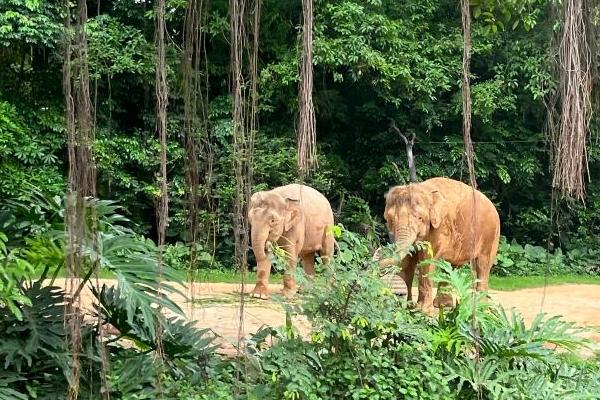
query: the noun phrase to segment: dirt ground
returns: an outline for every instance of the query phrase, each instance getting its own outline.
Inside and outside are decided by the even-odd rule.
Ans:
[[[539,311],[551,316],[560,315],[566,320],[574,322],[580,326],[592,328],[585,336],[593,340],[595,349],[600,349],[600,285],[556,285],[545,288],[535,288],[512,291],[490,291],[491,298],[498,302],[507,310],[514,308],[522,314],[527,322],[531,321]],[[198,283],[187,286],[185,296],[195,299],[193,303],[180,296],[173,298],[185,312],[188,319],[197,321],[198,327],[204,328],[209,327],[217,334],[221,352],[230,354],[235,351],[234,345],[240,332],[240,284],[216,283]],[[246,296],[245,309],[241,333],[244,338],[257,331],[261,326],[266,325],[277,327],[285,324],[285,314],[280,305],[272,300],[262,300],[252,299]],[[293,322],[302,334],[308,332],[310,327],[306,320],[297,319]],[[91,293],[86,289],[83,293],[82,307],[87,308],[91,306]],[[281,285],[270,285],[271,294],[281,290]],[[100,284],[115,285],[115,280],[101,280]],[[245,292],[252,291],[253,285],[246,285]],[[57,280],[56,284],[64,286],[64,280]]]

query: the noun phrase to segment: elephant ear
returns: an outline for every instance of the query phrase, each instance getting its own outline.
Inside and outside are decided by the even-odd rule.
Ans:
[[[300,202],[298,199],[286,198],[286,215],[284,225],[284,231],[288,231],[294,226],[300,222],[301,213],[300,208]]]
[[[431,226],[435,229],[439,228],[443,219],[446,215],[446,201],[443,195],[437,190],[436,190],[431,193],[432,195],[432,201],[429,212],[430,214],[430,220]]]
[[[251,224],[251,222],[253,218],[253,214],[255,214],[257,208],[261,205],[262,201],[261,192],[256,192],[251,196],[249,205],[248,210],[248,220]]]

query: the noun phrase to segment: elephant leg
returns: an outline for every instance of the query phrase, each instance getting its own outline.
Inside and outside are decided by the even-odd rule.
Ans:
[[[314,253],[309,253],[301,256],[302,265],[303,265],[305,273],[310,277],[314,277],[315,276],[314,259]]]
[[[430,264],[425,264],[427,265],[422,265],[419,269],[419,288],[417,304],[418,308],[424,311],[430,311],[433,307],[433,296],[432,292],[433,286],[432,280],[430,276],[434,269],[434,265]]]
[[[412,302],[412,287],[416,266],[418,261],[416,256],[410,256],[405,259],[403,268],[399,274],[404,281],[406,285],[407,289],[407,300]]]
[[[475,261],[475,268],[476,276],[479,281],[478,281],[476,286],[478,291],[487,291],[489,283],[489,276],[491,267],[490,258],[487,256],[478,256]]]
[[[296,250],[295,246],[282,246],[282,247],[286,254],[287,262],[287,267],[284,273],[282,294],[287,297],[291,297],[295,294],[297,289],[296,284],[294,277],[294,273],[297,265],[297,257]]]
[[[262,299],[269,299],[268,288],[269,277],[271,269],[271,264],[268,258],[264,258],[266,259],[258,261],[257,266],[257,280],[254,288],[250,296]]]
[[[452,295],[446,291],[448,284],[445,282],[440,282],[438,286],[438,290],[435,298],[433,303],[434,307],[441,308],[450,308],[454,306],[454,300]]]
[[[325,266],[328,265],[333,256],[334,252],[335,244],[335,240],[333,234],[327,231],[327,228],[324,234],[322,245],[322,248],[320,252],[322,261]]]

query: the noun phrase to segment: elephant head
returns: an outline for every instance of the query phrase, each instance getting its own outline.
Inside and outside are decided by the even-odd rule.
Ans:
[[[386,206],[384,216],[391,237],[396,243],[401,253],[406,254],[406,249],[418,240],[424,240],[432,229],[438,229],[446,215],[445,200],[442,194],[434,188],[421,184],[412,184],[393,187],[386,195]]]
[[[301,220],[301,212],[298,199],[284,197],[277,193],[270,191],[264,191],[253,194],[250,201],[248,218],[251,228],[251,239],[253,251],[258,261],[266,259],[266,244],[269,242],[276,242],[284,233],[288,231]]]

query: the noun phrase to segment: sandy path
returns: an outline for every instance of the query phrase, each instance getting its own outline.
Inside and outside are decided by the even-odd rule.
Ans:
[[[596,348],[600,350],[600,285],[572,285],[560,285],[548,286],[544,295],[544,288],[523,289],[515,291],[491,291],[491,297],[506,309],[514,308],[522,314],[528,323],[541,311],[549,316],[561,315],[565,320],[574,322],[579,326],[591,328],[590,332],[584,335],[596,342]]]
[[[535,288],[512,291],[490,291],[491,298],[507,309],[516,308],[523,316],[528,323],[541,311],[549,315],[561,315],[567,320],[582,326],[592,328],[591,332],[585,335],[596,342],[595,348],[600,348],[600,285],[555,285],[546,288],[545,297],[543,288]],[[188,298],[195,298],[194,306],[182,296],[174,296],[173,300],[179,304],[189,319],[197,321],[197,326],[203,328],[209,327],[219,336],[218,341],[223,353],[232,353],[240,331],[240,284],[216,283],[198,283],[186,288]],[[242,335],[246,337],[255,332],[263,325],[277,327],[285,324],[285,314],[281,306],[272,300],[259,300],[246,298]],[[307,321],[297,317],[294,321],[296,327],[303,333],[308,332],[310,327]],[[86,289],[83,293],[83,306],[86,308],[91,306],[91,293]],[[275,293],[281,289],[281,285],[270,285],[270,292]],[[101,284],[114,285],[115,280],[101,280]],[[245,292],[252,291],[253,285],[247,285]],[[64,285],[64,280],[57,280],[56,285]]]

